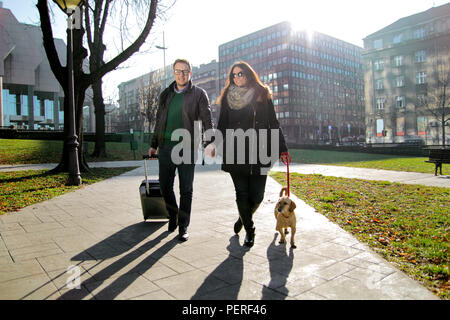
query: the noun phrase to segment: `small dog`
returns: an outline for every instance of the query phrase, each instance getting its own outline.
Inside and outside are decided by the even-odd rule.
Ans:
[[[275,217],[277,222],[276,229],[280,234],[281,238],[279,243],[286,243],[286,234],[288,234],[288,228],[291,227],[291,239],[290,243],[292,248],[296,248],[294,241],[294,237],[296,232],[296,218],[294,210],[296,208],[296,204],[289,197],[285,196],[283,198],[283,191],[286,195],[287,191],[287,187],[283,187],[280,192],[280,198],[277,203],[274,211]]]

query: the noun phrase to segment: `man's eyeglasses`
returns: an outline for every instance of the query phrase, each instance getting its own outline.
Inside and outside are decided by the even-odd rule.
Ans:
[[[244,73],[242,72],[238,72],[237,74],[235,73],[232,74],[233,78],[235,78],[239,77],[239,78],[244,76]]]
[[[186,76],[189,75],[190,71],[188,70],[183,70],[175,69],[174,72],[176,75],[180,75],[182,74]]]

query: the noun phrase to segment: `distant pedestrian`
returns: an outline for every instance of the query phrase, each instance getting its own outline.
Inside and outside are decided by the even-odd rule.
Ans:
[[[234,231],[237,235],[244,225],[246,233],[244,245],[250,247],[254,245],[255,229],[252,216],[263,200],[267,176],[267,172],[278,158],[291,161],[283,134],[276,116],[271,93],[268,87],[262,84],[257,74],[248,63],[241,61],[233,65],[230,70],[223,90],[219,98],[221,108],[217,128],[224,138],[223,147],[223,159],[222,170],[230,173],[235,189],[237,207],[240,215],[234,226]],[[238,148],[237,137],[225,134],[229,129],[250,132],[245,139],[244,148]],[[265,163],[261,157],[261,151],[264,147],[266,154],[275,154],[275,157],[271,157],[271,161]],[[270,130],[278,130],[278,141],[272,142]],[[252,135],[251,129],[256,133],[256,139],[247,138]],[[227,150],[228,145],[234,145],[234,150]],[[229,139],[234,139],[235,144],[230,144]],[[266,131],[267,135],[260,135],[261,131]],[[234,156],[230,158],[230,151]]]
[[[195,121],[200,119],[204,130],[212,129],[211,109],[206,91],[192,84],[192,70],[190,62],[185,59],[177,59],[173,65],[173,73],[175,80],[160,94],[156,120],[156,124],[149,151],[149,156],[158,154],[160,187],[170,217],[168,228],[169,232],[173,232],[178,226],[179,230],[179,240],[184,241],[188,240],[189,236],[187,229],[190,223],[195,163],[197,159],[197,152],[200,141],[194,141]],[[191,144],[181,152],[190,152],[190,156],[184,159],[181,164],[172,157],[172,152],[174,148],[181,140],[172,141],[172,133],[178,129],[185,129],[189,137],[185,137]],[[180,200],[178,207],[173,188],[176,170],[179,176]]]

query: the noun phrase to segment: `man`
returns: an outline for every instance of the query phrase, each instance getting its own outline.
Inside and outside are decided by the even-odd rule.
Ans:
[[[211,111],[207,94],[203,89],[192,84],[192,70],[190,62],[185,59],[177,59],[173,65],[173,73],[175,80],[161,94],[159,98],[159,104],[156,119],[156,125],[149,152],[150,156],[158,154],[160,187],[170,216],[168,229],[171,233],[179,226],[179,240],[186,241],[190,238],[187,231],[190,221],[195,163],[199,141],[194,141],[194,121],[201,120],[204,130],[212,129]],[[172,157],[172,151],[180,142],[190,150],[183,149],[182,152],[191,153],[186,162],[186,156],[180,165],[178,155],[175,151]],[[179,208],[177,204],[173,188],[176,169],[179,176],[180,198]],[[188,136],[184,142],[176,139],[172,140],[172,133],[178,129],[184,129]]]

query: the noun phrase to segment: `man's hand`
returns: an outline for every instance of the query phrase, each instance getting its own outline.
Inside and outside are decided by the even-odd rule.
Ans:
[[[156,154],[157,156],[157,149],[151,148],[150,148],[148,153],[151,158],[155,156]]]

